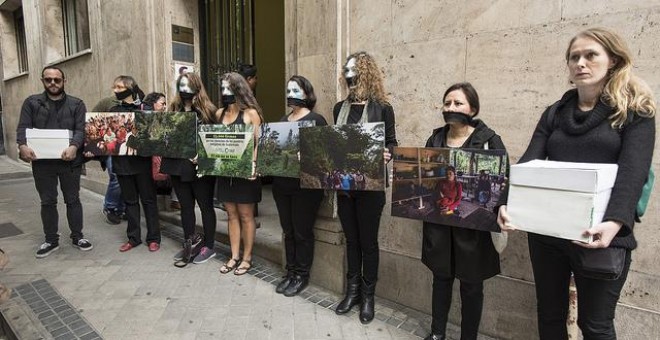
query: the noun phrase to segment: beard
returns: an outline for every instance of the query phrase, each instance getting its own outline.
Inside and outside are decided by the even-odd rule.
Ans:
[[[61,95],[64,91],[64,87],[62,85],[61,87],[57,86],[48,86],[44,88],[47,92],[49,94],[53,96],[57,96]]]

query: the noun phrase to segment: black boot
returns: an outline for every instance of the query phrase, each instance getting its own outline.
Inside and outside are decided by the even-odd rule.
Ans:
[[[360,313],[359,317],[360,321],[364,324],[368,324],[373,320],[374,316],[374,306],[375,302],[374,300],[375,286],[375,282],[371,283],[367,283],[363,278],[361,287],[362,303],[360,309]]]
[[[292,279],[293,279],[294,273],[290,271],[289,271],[284,278],[276,287],[276,293],[281,294],[283,293],[290,284]]]
[[[347,280],[347,285],[344,299],[339,303],[335,310],[336,314],[340,315],[346,313],[350,311],[352,307],[360,303],[361,299],[360,290],[361,280],[361,276],[357,275],[356,276],[348,277]]]
[[[191,239],[186,239],[183,244],[183,251],[181,260],[176,261],[174,264],[177,267],[182,268],[186,266],[187,266],[187,264],[191,262],[192,256],[193,240]]]
[[[443,335],[438,335],[431,333],[433,334],[428,335],[424,340],[444,340],[447,338]]]

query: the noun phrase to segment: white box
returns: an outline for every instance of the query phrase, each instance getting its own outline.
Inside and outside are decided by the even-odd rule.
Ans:
[[[583,163],[578,163],[534,160],[529,162],[511,166],[510,177],[510,184],[507,210],[510,216],[510,222],[521,230],[534,233],[585,242],[592,242],[592,237],[583,237],[583,232],[589,228],[601,222],[607,207],[618,169],[617,164]]]
[[[71,130],[61,129],[33,129],[27,128],[26,133],[27,145],[33,150],[38,160],[39,159],[61,159],[62,152],[69,147],[73,133]]]

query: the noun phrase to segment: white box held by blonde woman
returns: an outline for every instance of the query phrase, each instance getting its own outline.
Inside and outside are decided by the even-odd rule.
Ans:
[[[558,162],[554,161],[536,160],[511,166],[510,177],[510,185],[507,210],[510,216],[510,222],[521,230],[560,238],[585,242],[592,242],[592,237],[583,236],[584,231],[602,221],[607,207],[618,169],[616,164]]]

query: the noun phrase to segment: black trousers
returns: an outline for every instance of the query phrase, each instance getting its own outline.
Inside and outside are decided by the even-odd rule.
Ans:
[[[569,285],[573,265],[570,260],[570,255],[576,245],[567,240],[529,233],[528,238],[529,248],[536,288],[538,323],[540,339],[567,339],[566,321],[568,313]],[[617,339],[614,325],[615,309],[631,263],[631,252],[627,251],[623,272],[620,278],[612,281],[587,278],[574,273],[578,299],[578,323],[585,340],[600,339]]]
[[[461,340],[477,340],[478,332],[483,306],[483,281],[475,282],[469,282],[460,280],[461,310]],[[432,333],[438,335],[445,335],[447,322],[452,299],[452,290],[454,278],[447,278],[442,276],[434,275],[433,281],[432,304]]]
[[[57,200],[58,194],[57,187],[59,182],[66,206],[67,219],[71,233],[70,238],[75,241],[83,237],[82,231],[83,225],[83,213],[79,195],[82,166],[72,167],[70,162],[59,160],[43,160],[32,162],[32,169],[35,185],[40,197],[41,205],[41,216],[45,237],[45,241],[54,244],[59,243],[58,226],[59,216],[57,206]]]
[[[205,246],[211,249],[214,249],[214,244],[216,229],[216,216],[213,204],[213,199],[216,177],[212,176],[195,177],[191,182],[182,182],[180,176],[171,176],[173,187],[175,191],[181,207],[180,213],[182,225],[184,232],[184,237],[188,240],[195,232],[196,221],[195,210],[195,201],[199,205],[201,213],[204,233]]]
[[[323,198],[323,191],[305,189],[279,190],[273,185],[273,195],[278,211],[280,221],[284,236],[286,259],[286,270],[305,277],[309,277],[309,273],[313,262],[314,252],[314,234],[313,230],[319,208]]]
[[[121,191],[121,196],[125,203],[127,219],[127,231],[128,241],[134,246],[141,244],[140,211],[140,202],[145,213],[145,217],[147,229],[146,243],[155,242],[160,243],[161,239],[160,230],[156,200],[156,188],[151,173],[139,173],[131,175],[117,175]]]
[[[362,275],[367,284],[377,282],[379,259],[378,232],[383,208],[385,203],[385,191],[351,191],[351,192],[337,192],[338,214],[346,239],[348,270],[347,277]]]

